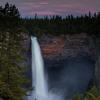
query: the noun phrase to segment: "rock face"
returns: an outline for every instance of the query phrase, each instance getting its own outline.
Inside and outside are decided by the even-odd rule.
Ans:
[[[32,62],[29,61],[31,57],[30,56],[30,52],[31,54],[30,49],[30,44],[31,46],[30,42],[31,43],[30,37],[26,34],[24,34],[23,36],[22,49],[23,47],[22,54],[23,58],[25,58],[25,60],[22,64],[24,65],[22,66],[26,66],[30,64]]]
[[[88,36],[87,34],[83,33],[80,34],[60,36],[57,36],[45,35],[40,38],[39,41],[43,55],[46,68],[47,68],[48,76],[49,76],[48,80],[50,84],[49,85],[49,89],[55,92],[56,94],[56,92],[61,90],[61,93],[65,94],[67,93],[66,91],[70,91],[71,94],[67,94],[69,95],[67,96],[71,95],[70,96],[77,92],[85,91],[86,90],[88,86],[90,81],[94,78],[94,72],[95,72],[97,82],[100,84],[99,82],[100,80],[100,69],[99,64],[100,66],[100,61],[97,56],[99,54],[96,54],[97,50],[96,46],[94,43],[92,36]],[[31,66],[31,57],[31,51],[28,51],[28,49],[26,51],[28,56],[25,56],[29,58],[28,60],[29,66]],[[28,39],[28,40],[24,42],[26,48],[30,48],[30,39]],[[94,71],[94,67],[95,67],[94,62],[97,57],[99,63],[97,63],[97,65],[95,69],[97,71]],[[31,68],[30,68],[28,74],[29,77],[31,77]],[[56,88],[56,89],[53,88],[57,87]],[[64,90],[65,92],[63,93]],[[65,88],[66,86],[66,90]],[[73,83],[74,82],[76,83]],[[57,89],[59,90],[56,90]]]
[[[99,56],[96,62],[95,66],[95,70],[96,82],[99,89],[100,89],[100,56]]]
[[[95,68],[95,72],[96,82],[99,89],[100,89],[100,38],[96,38],[95,49],[96,47],[96,59]]]
[[[31,65],[31,38],[29,37],[30,36],[24,33],[23,37],[22,48],[23,48],[22,52],[21,56],[22,55],[24,59],[21,63],[21,67],[22,66],[26,68],[27,66],[27,72],[25,69],[25,74],[28,79],[31,80],[32,79]],[[31,81],[26,85],[26,89],[28,86],[30,89],[31,85]]]
[[[69,35],[57,37],[55,36],[56,37],[52,36],[44,36],[40,39],[40,43],[43,54],[44,57],[48,59],[63,59],[69,57],[74,57],[78,55],[87,55],[92,57],[90,58],[94,58],[95,56],[95,49],[92,43],[92,37],[90,37],[86,34],[84,33],[80,33],[82,34]]]
[[[93,60],[95,60],[95,46],[94,46],[92,37],[91,37],[84,33],[82,33],[80,34],[60,36],[52,36],[50,35],[42,36],[39,41],[40,43],[41,49],[43,54],[45,65],[47,69],[48,76],[49,90],[55,94],[56,93],[60,94],[61,95],[67,99],[65,100],[71,100],[73,94],[80,92],[78,93],[84,93],[88,87],[89,84],[92,79],[93,81],[94,75],[94,64]]]

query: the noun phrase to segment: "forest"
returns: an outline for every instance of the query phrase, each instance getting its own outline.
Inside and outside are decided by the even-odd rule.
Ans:
[[[40,32],[40,35],[45,34],[59,35],[64,34],[64,35],[69,34],[87,33],[90,35],[99,35],[100,31],[100,27],[99,29],[100,23],[100,13],[95,13],[92,15],[90,11],[89,14],[79,16],[75,17],[73,15],[69,15],[64,18],[63,18],[60,16],[53,16],[49,17],[47,16],[43,18],[38,18],[37,14],[35,17],[36,18],[24,19],[23,18],[23,23],[26,29],[28,29],[31,34],[31,32],[34,33],[39,34]]]
[[[100,34],[100,12],[98,12],[93,14],[92,15],[90,11],[88,14],[75,17],[76,16],[70,15],[69,15],[64,18],[61,18],[63,17],[57,15],[55,16],[46,16],[43,18],[38,18],[37,14],[32,18],[22,18],[18,9],[16,6],[8,3],[6,3],[4,7],[2,6],[0,6],[0,98],[2,98],[4,100],[23,100],[23,96],[27,94],[26,93],[27,89],[22,86],[29,83],[28,82],[28,81],[24,74],[25,72],[26,66],[23,66],[17,63],[23,62],[21,61],[25,60],[21,55],[21,54],[24,50],[21,45],[21,42],[23,42],[23,34],[28,35],[42,36],[43,34],[46,35],[48,34],[55,35],[59,36],[57,35],[75,34],[86,33],[91,36],[92,35],[99,36]],[[75,98],[79,98],[75,100],[81,100],[81,97],[77,97]],[[100,96],[99,95],[99,99],[92,99],[95,100],[99,100],[100,98]],[[83,99],[86,100],[92,100],[91,98],[89,99]],[[98,98],[96,91],[97,92],[96,90],[95,94]]]
[[[1,5],[0,8],[0,29],[7,27],[8,28],[12,28],[12,26],[15,27],[22,27],[27,30],[30,34],[35,33],[35,35],[49,34],[56,35],[65,34],[63,35],[69,34],[86,33],[88,33],[90,35],[94,34],[95,35],[99,35],[100,31],[100,27],[99,29],[100,23],[100,12],[97,12],[93,14],[90,12],[87,14],[79,16],[68,15],[65,17],[64,18],[58,15],[52,16],[45,16],[42,18],[38,18],[37,14],[35,14],[35,18],[33,15],[33,18],[22,18],[18,9],[15,5],[11,5],[7,3],[4,8]]]

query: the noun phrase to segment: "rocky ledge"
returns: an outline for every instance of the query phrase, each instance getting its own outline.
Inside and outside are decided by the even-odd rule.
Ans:
[[[80,33],[82,34],[69,35],[55,36],[48,35],[46,36],[42,36],[40,40],[40,44],[43,54],[44,58],[51,59],[63,59],[67,57],[74,57],[78,55],[87,55],[92,57],[90,58],[95,58],[95,48],[92,37],[91,37],[84,33]]]

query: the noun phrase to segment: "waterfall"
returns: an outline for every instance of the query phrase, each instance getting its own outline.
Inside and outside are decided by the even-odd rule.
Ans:
[[[45,75],[44,66],[43,59],[41,53],[40,47],[39,45],[36,37],[31,37],[32,44],[31,42],[32,46],[31,44],[32,54],[32,87],[34,88],[32,92],[31,91],[31,95],[30,92],[28,93],[27,100],[62,100],[60,96],[53,93],[49,92],[48,91],[47,81]]]
[[[44,66],[43,59],[41,53],[40,46],[39,45],[36,37],[31,37],[32,45],[32,87],[35,87],[35,99],[38,100],[47,100],[48,95],[48,91],[47,84],[44,71]]]

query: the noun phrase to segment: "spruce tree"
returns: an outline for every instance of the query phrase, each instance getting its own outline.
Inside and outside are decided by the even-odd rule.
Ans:
[[[24,38],[23,37],[24,34],[20,33],[23,31],[17,30],[15,28],[15,32],[13,29],[12,31],[10,30],[7,31],[7,30],[3,32],[0,32],[0,97],[4,99],[5,100],[23,100],[24,95],[25,97],[26,89],[24,87],[25,82],[26,84],[26,79],[24,73],[26,67],[24,66],[22,66],[21,62],[23,62],[24,58],[21,56],[23,56],[22,53],[24,49],[23,48],[21,44],[22,44]]]

